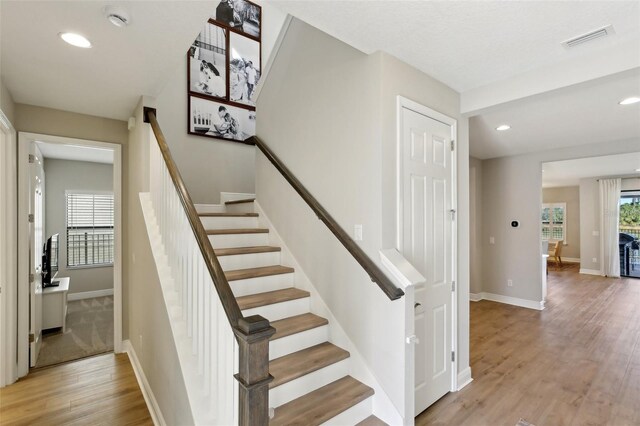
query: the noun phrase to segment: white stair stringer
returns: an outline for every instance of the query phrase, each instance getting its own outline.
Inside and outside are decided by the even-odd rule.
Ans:
[[[182,374],[193,418],[196,424],[218,424],[219,420],[211,409],[210,390],[206,387],[203,375],[198,370],[199,361],[192,351],[193,344],[192,339],[188,335],[186,322],[182,318],[182,308],[180,304],[180,296],[175,288],[175,282],[172,276],[172,271],[168,263],[164,245],[161,238],[155,214],[149,193],[140,193],[139,195],[148,236],[162,291],[163,298],[168,315],[172,335],[178,356],[180,369]],[[234,381],[234,393],[238,393],[238,383]],[[235,371],[237,371],[237,358],[236,360]]]
[[[269,229],[268,238],[268,245],[281,247],[281,262],[295,269],[295,287],[310,292],[309,303],[311,309],[305,312],[311,312],[327,319],[329,323],[329,341],[350,353],[350,357],[338,363],[345,363],[348,367],[347,374],[374,389],[374,395],[364,400],[326,422],[325,424],[338,425],[354,425],[373,414],[388,424],[403,424],[403,418],[373,374],[367,367],[364,360],[355,346],[322,299],[320,295],[306,275],[303,270],[266,215],[257,201],[254,201],[255,211],[259,214],[258,221],[260,227]],[[270,393],[270,407],[276,407],[282,405],[281,401],[288,399],[286,389],[280,393]],[[283,316],[284,312],[277,310],[278,317],[268,315],[272,312],[258,312],[259,314],[272,321],[299,314],[301,312],[291,312]],[[302,395],[312,391],[321,386],[307,389]],[[312,380],[306,384],[314,385],[318,383]]]

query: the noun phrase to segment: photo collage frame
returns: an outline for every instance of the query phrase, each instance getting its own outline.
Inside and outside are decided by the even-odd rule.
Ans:
[[[188,114],[188,134],[241,142],[254,135],[256,119],[254,93],[262,73],[261,54],[261,7],[247,0],[221,0],[210,18],[190,48],[187,54]]]

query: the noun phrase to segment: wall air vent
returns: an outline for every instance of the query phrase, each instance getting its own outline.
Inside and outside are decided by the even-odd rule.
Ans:
[[[598,38],[604,37],[615,33],[615,32],[611,24],[607,26],[603,27],[589,32],[570,39],[566,40],[561,43],[565,48],[569,48],[594,40]]]

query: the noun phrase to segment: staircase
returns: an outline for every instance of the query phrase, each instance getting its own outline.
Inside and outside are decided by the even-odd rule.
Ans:
[[[260,315],[268,319],[276,330],[269,342],[269,373],[275,378],[269,385],[269,406],[275,409],[269,424],[276,425],[315,425],[324,424],[347,425],[385,425],[372,414],[373,389],[350,376],[350,356],[349,352],[329,342],[329,321],[310,312],[310,292],[296,288],[296,271],[292,268],[281,264],[281,248],[270,245],[269,229],[260,227],[260,217],[254,210],[254,199],[228,201],[223,205],[197,205],[198,213],[238,304],[244,316]]]

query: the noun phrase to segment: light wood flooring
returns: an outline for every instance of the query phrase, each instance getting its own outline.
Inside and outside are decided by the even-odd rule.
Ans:
[[[153,425],[152,421],[127,354],[107,354],[84,359],[56,366],[33,370],[29,375],[14,384],[0,390],[0,425]]]
[[[438,424],[459,425],[515,425],[521,417],[536,425],[640,425],[640,280],[630,278],[614,279],[578,274],[577,264],[560,268],[550,267],[547,306],[543,312],[487,301],[471,303],[471,365],[474,381],[458,393],[449,393],[416,418],[416,425]]]

